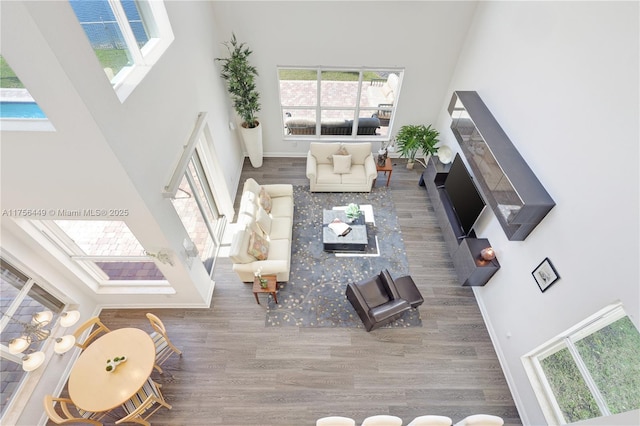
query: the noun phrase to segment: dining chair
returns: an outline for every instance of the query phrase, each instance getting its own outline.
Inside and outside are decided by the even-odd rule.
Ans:
[[[155,363],[154,368],[162,374],[164,372],[160,367],[173,353],[177,353],[180,357],[183,353],[173,345],[167,335],[165,326],[162,322],[156,315],[147,312],[146,316],[149,320],[154,330],[150,335],[154,342],[156,353]]]
[[[365,418],[361,425],[362,426],[402,426],[403,420],[397,416],[387,415],[376,415]]]
[[[407,426],[451,426],[453,423],[451,418],[445,416],[433,415],[425,415],[414,418]]]
[[[51,395],[45,395],[44,400],[44,406],[45,412],[51,421],[57,424],[85,424],[102,425],[102,423],[94,418],[101,419],[106,414],[102,413],[95,413],[79,409],[79,408],[74,405],[72,400],[68,398],[58,398]],[[56,402],[60,407],[63,413],[59,413],[55,408]],[[74,407],[77,414],[72,414],[70,407]]]
[[[115,422],[115,424],[128,423],[136,423],[147,426],[151,425],[148,419],[163,406],[170,410],[172,406],[166,402],[160,390],[160,385],[156,383],[149,377],[140,390],[132,397],[121,406],[127,415]]]
[[[73,334],[76,340],[75,345],[79,347],[83,350],[94,340],[102,333],[109,333],[110,329],[105,326],[101,321],[99,317],[96,316],[91,318],[77,328]],[[88,329],[92,331],[85,339],[82,343],[79,340],[80,336]],[[94,326],[96,326],[96,329],[91,330]]]
[[[339,416],[329,416],[321,418],[316,420],[316,426],[356,426],[355,420],[347,417]]]
[[[482,414],[478,414],[474,415],[471,415],[456,423],[455,426],[501,426],[504,424],[504,420],[500,417],[492,415]]]

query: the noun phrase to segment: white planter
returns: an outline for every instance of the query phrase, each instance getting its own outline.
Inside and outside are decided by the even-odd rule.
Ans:
[[[254,168],[258,168],[262,166],[263,160],[262,128],[260,124],[256,127],[252,128],[245,128],[244,126],[240,126],[240,131],[244,143],[245,149],[249,156],[251,164]]]

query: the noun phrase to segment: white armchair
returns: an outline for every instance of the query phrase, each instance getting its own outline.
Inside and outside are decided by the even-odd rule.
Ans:
[[[455,426],[501,426],[504,424],[504,420],[500,417],[492,415],[482,414],[477,414],[469,416],[455,424]]]
[[[346,417],[338,416],[331,416],[327,417],[321,418],[316,421],[316,426],[356,426],[355,420]]]
[[[395,416],[389,415],[376,415],[365,418],[361,426],[402,426],[403,422],[401,418]]]
[[[431,415],[421,416],[417,417],[411,422],[406,426],[451,426],[453,422],[451,418],[445,416]]]

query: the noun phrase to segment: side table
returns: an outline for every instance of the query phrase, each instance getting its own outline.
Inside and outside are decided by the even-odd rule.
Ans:
[[[387,175],[387,180],[386,185],[388,188],[393,169],[392,168],[392,162],[391,158],[388,157],[385,162],[385,166],[380,166],[376,161],[376,166],[377,172],[384,172],[385,175]],[[388,176],[387,174],[388,171]]]
[[[276,275],[263,275],[262,278],[267,279],[268,283],[267,284],[267,288],[262,288],[259,280],[256,276],[254,279],[253,286],[253,293],[255,297],[257,304],[260,304],[258,297],[258,293],[267,293],[272,295],[276,304],[278,303],[277,296],[277,286]]]

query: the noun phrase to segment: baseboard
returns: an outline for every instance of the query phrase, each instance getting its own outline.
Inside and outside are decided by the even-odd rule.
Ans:
[[[480,288],[476,287],[472,287],[477,304],[479,308],[497,356],[497,357],[502,369],[517,410],[523,425],[531,424],[524,409],[524,405],[521,399],[507,363],[503,351],[498,343],[497,333],[489,319],[486,307],[481,297],[479,297]]]

